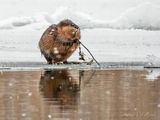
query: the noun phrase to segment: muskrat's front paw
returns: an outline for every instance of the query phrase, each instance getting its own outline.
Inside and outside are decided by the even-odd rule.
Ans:
[[[65,61],[62,63],[67,64],[81,64],[81,62],[73,61],[67,62],[69,61]]]

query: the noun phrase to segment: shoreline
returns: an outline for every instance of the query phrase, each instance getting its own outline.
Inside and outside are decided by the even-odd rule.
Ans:
[[[56,65],[56,64],[49,65],[45,62],[0,62],[0,70],[14,71],[15,70],[40,70],[45,69],[43,70],[56,69],[70,69],[87,70],[100,70],[117,69],[146,69],[144,68],[150,69],[148,68],[156,69],[160,69],[160,65],[149,65],[149,63],[145,62],[100,62],[100,66],[99,66],[94,62],[93,64],[89,65],[85,64],[87,63],[75,64],[60,64]]]

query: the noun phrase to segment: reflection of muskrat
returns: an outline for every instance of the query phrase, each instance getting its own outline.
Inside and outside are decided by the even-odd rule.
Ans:
[[[49,98],[51,100],[53,98],[62,105],[76,105],[79,96],[78,92],[80,91],[80,85],[79,72],[78,70],[74,71],[76,70],[71,71],[73,70],[60,69],[62,70],[51,70],[43,71],[45,72],[41,75],[40,82],[40,90],[44,98]],[[51,104],[51,101],[50,102]]]
[[[68,61],[67,60],[72,54],[75,51],[79,44],[80,35],[80,31],[79,27],[70,20],[67,19],[62,21],[57,24],[54,24],[49,27],[43,34],[39,42],[39,45],[41,53],[43,54],[46,59],[49,65],[50,64],[64,62]]]

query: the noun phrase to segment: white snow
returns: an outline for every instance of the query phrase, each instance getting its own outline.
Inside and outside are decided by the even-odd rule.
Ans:
[[[158,104],[157,107],[160,108],[160,104]]]
[[[104,19],[98,18],[89,12],[84,12],[80,10],[74,9],[74,7],[59,7],[55,6],[55,11],[48,12],[42,12],[40,11],[34,15],[29,11],[30,16],[17,16],[11,17],[7,19],[0,19],[0,62],[45,62],[44,57],[40,53],[38,46],[38,42],[42,34],[47,27],[51,24],[56,23],[63,19],[67,18],[72,20],[80,26],[82,30],[82,37],[81,41],[87,46],[98,61],[103,62],[135,62],[137,61],[153,63],[154,62],[150,59],[156,57],[158,60],[160,57],[160,20],[160,13],[159,15],[160,8],[159,6],[148,2],[146,2],[128,9],[124,12],[116,16],[116,18],[108,19]],[[78,51],[71,56],[70,60],[78,60]],[[106,16],[109,16],[103,11],[99,14]],[[156,65],[160,63],[157,59]],[[87,52],[83,49],[85,55]],[[90,56],[87,53],[86,57]],[[106,8],[101,8],[103,10]],[[59,51],[54,51],[57,53]],[[148,55],[150,57],[148,60]]]
[[[8,84],[10,87],[14,85],[11,83]]]
[[[147,56],[148,62],[148,66],[158,66],[156,65],[160,66],[160,58],[154,55],[149,55]]]
[[[82,30],[82,36],[81,40],[84,45],[88,47],[88,48],[99,62],[138,62],[136,61],[148,62],[153,63],[153,60],[151,60],[152,56],[156,57],[157,59],[160,58],[160,51],[159,53],[160,45],[160,31],[156,31],[134,30],[123,30],[101,29],[95,29],[91,30],[90,29],[86,30]],[[41,29],[41,31],[33,30],[29,28],[25,28],[25,30],[22,28],[18,29],[12,30],[4,30],[0,32],[1,39],[0,40],[0,62],[46,62],[44,58],[41,54],[38,47],[38,42],[43,32]],[[79,56],[78,55],[78,51],[77,49],[76,53],[71,56],[70,60],[78,60]],[[82,46],[82,51],[87,55],[85,56],[90,57],[89,54],[88,54]],[[160,62],[157,60],[156,65]],[[150,59],[148,59],[148,56],[150,56]]]
[[[29,91],[28,96],[32,96],[32,92],[30,92]]]
[[[54,48],[54,54],[58,54],[59,52],[57,48]]]
[[[113,25],[110,26],[114,28],[127,29],[138,29],[155,30],[160,30],[160,16],[159,12],[160,10],[160,6],[155,5],[148,2],[146,3],[141,4],[136,7],[128,9],[126,12],[121,15],[118,19],[113,22]]]
[[[15,28],[18,27],[23,26],[36,22],[33,18],[29,17],[15,17],[13,18],[12,18],[5,20],[0,21],[0,29],[11,29],[15,27]]]
[[[25,17],[27,16],[22,17],[18,17],[10,18],[9,19],[0,21],[0,29],[11,29],[28,25],[33,25],[32,27],[39,26],[40,28],[47,25],[59,22],[61,20],[66,19],[70,19],[77,23],[81,28],[82,29],[95,28],[93,29],[99,28],[103,28],[122,29],[136,29],[155,30],[160,30],[160,17],[159,10],[160,12],[160,7],[151,3],[147,2],[139,5],[135,7],[131,8],[127,10],[119,16],[117,16],[117,18],[110,20],[111,21],[105,20],[97,19],[86,13],[80,12],[81,11],[76,11],[70,8],[66,7],[60,7],[52,14],[51,14],[44,12],[40,13],[35,16]],[[38,24],[39,25],[34,25],[36,24]]]
[[[26,113],[22,113],[21,116],[24,117],[26,116]]]
[[[12,100],[14,98],[11,96],[8,98]]]
[[[52,115],[49,114],[48,117],[50,120],[52,117]]]
[[[51,77],[52,81],[54,78],[52,75]]]

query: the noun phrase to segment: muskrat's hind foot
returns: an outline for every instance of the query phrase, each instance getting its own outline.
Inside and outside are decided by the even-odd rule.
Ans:
[[[63,64],[69,64],[68,61],[64,61]]]
[[[48,64],[52,64],[52,59],[49,57],[45,56],[45,60],[46,59]]]
[[[51,61],[47,61],[48,64],[52,64],[52,62]]]

